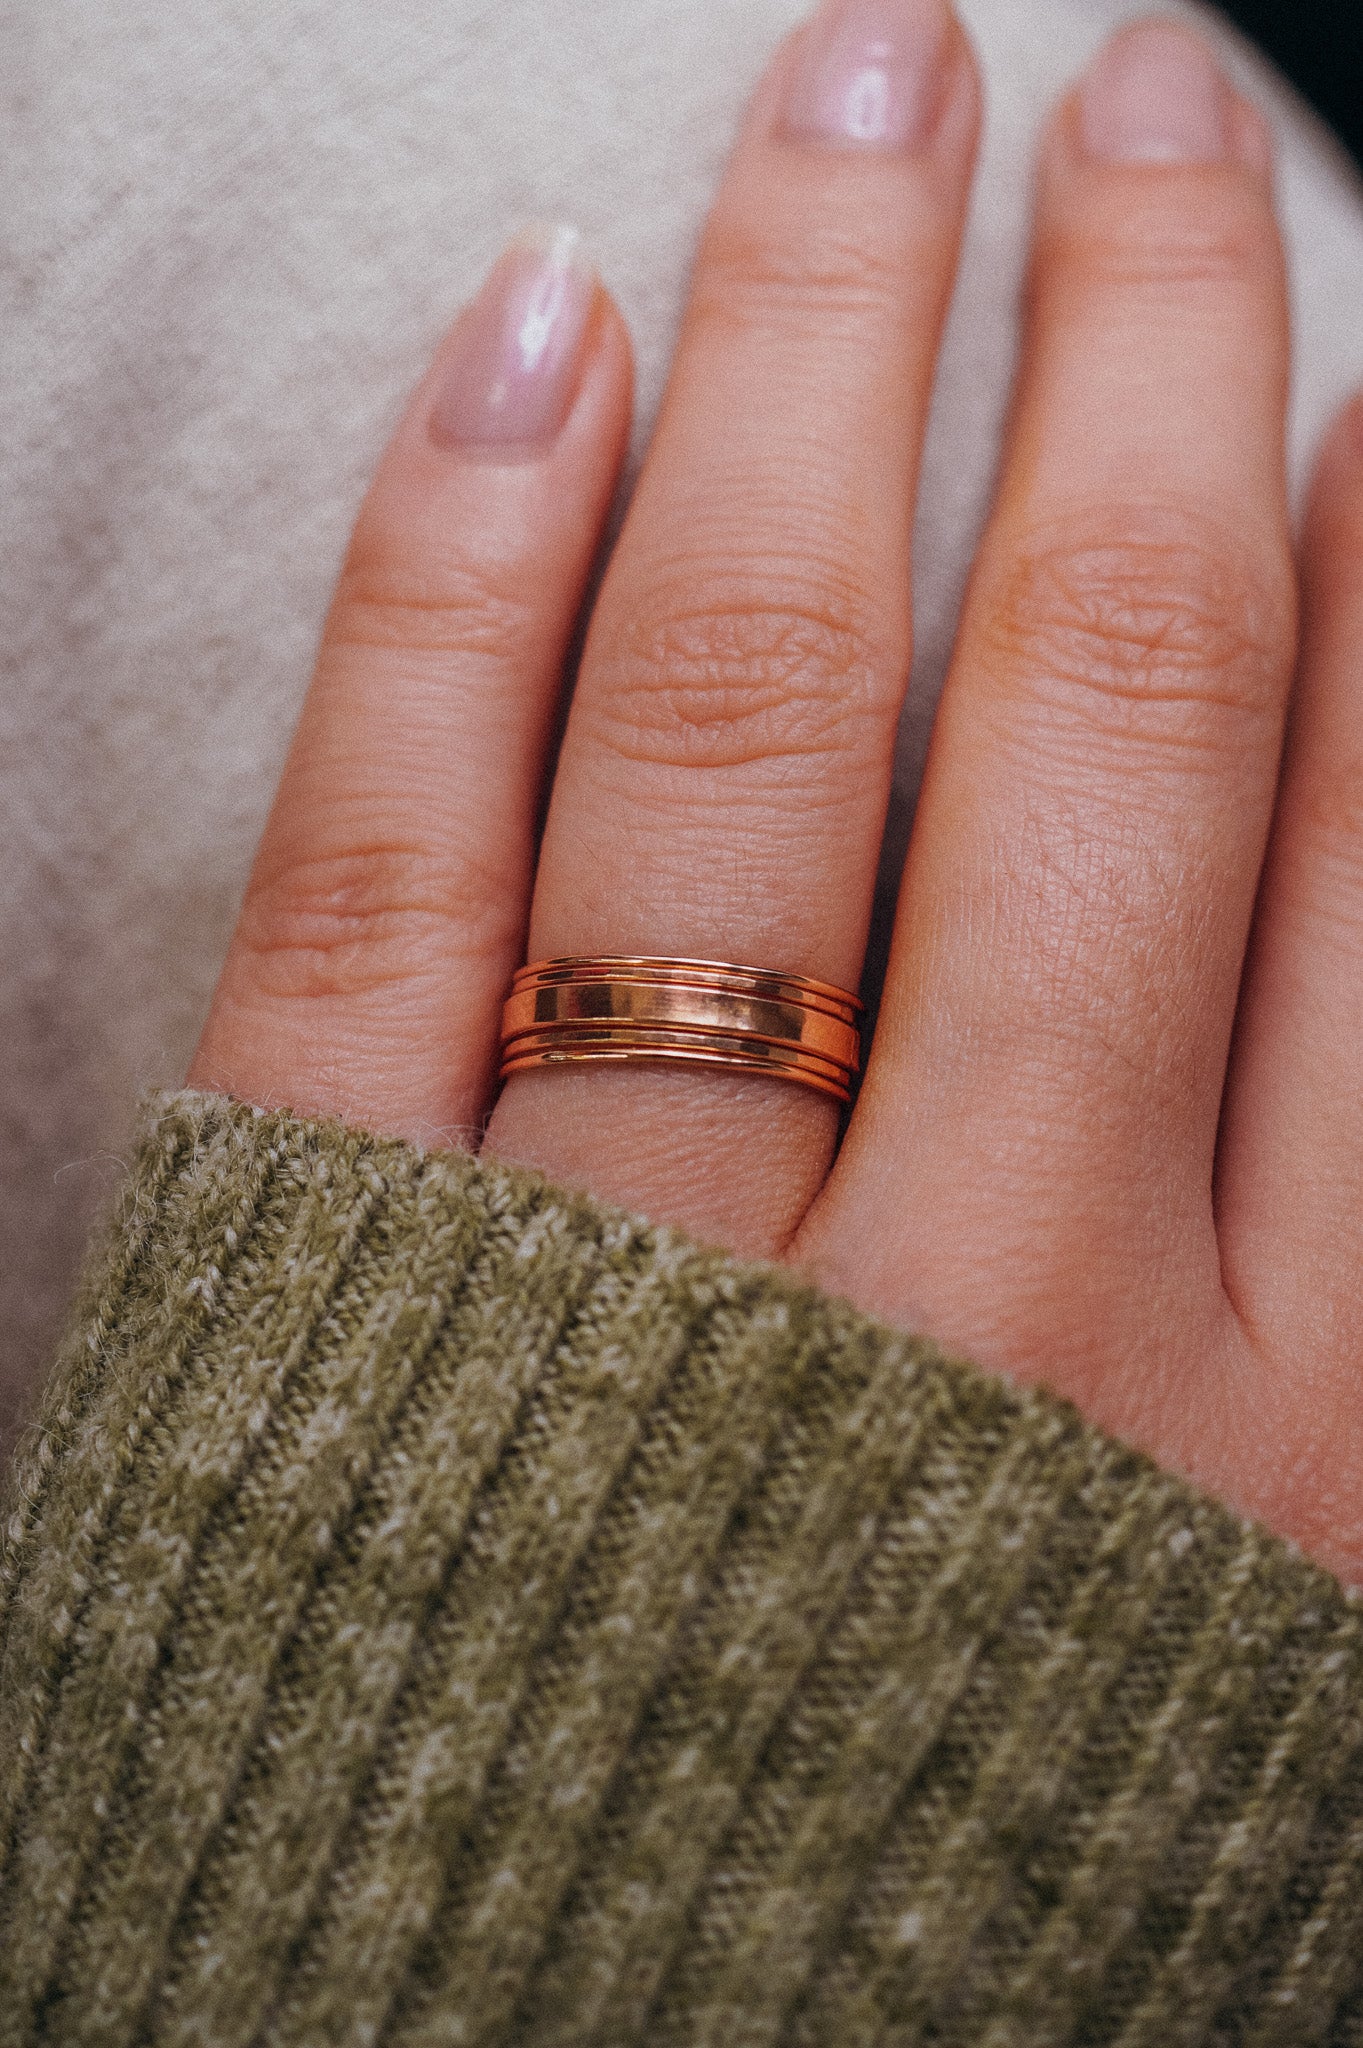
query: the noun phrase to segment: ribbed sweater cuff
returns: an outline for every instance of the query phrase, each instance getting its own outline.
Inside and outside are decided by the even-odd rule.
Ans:
[[[127,1190],[12,1484],[0,1624],[0,2042],[522,2046],[532,2048],[1091,2044],[1353,2042],[1363,2038],[1363,1642],[1359,1611],[1331,1579],[1040,1395],[1016,1393],[768,1269],[740,1265],[511,1170],[186,1094],[154,1104]]]

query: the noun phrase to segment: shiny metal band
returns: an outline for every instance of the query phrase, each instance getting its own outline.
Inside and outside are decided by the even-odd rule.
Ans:
[[[627,956],[550,959],[519,970],[502,1013],[502,1078],[528,1068],[588,1061],[682,1061],[778,1075],[847,1102],[860,1062],[857,997],[822,982],[710,961]]]

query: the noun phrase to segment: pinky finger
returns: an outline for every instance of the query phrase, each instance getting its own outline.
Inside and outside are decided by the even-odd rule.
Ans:
[[[521,953],[531,887],[538,803],[564,662],[621,461],[630,414],[630,353],[622,322],[568,233],[514,243],[451,333],[386,451],[352,537],[316,668],[190,1078],[190,1083],[310,1114],[330,1114],[427,1142],[476,1131],[490,1103],[501,1000]]]
[[[1298,1361],[1275,1374],[1275,1399],[1311,1412],[1335,1458],[1346,1434],[1363,1444],[1359,1383],[1363,1353],[1363,816],[1363,399],[1350,407],[1328,439],[1312,492],[1303,548],[1303,646],[1277,808],[1241,1003],[1218,1159],[1218,1215],[1223,1241],[1222,1264],[1232,1298],[1269,1357]]]

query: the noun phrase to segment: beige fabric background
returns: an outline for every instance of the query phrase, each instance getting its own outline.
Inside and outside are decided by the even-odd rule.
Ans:
[[[641,435],[655,403],[697,225],[745,93],[798,0],[146,0],[0,0],[0,261],[5,403],[0,445],[0,557],[6,673],[0,697],[0,1417],[12,1411],[50,1340],[92,1210],[117,1172],[139,1090],[182,1074],[299,700],[343,539],[376,452],[439,332],[507,234],[529,219],[571,217],[589,236],[634,328],[641,365]],[[929,443],[917,567],[920,645],[899,770],[901,838],[971,540],[982,511],[1008,379],[1031,140],[1042,110],[1111,23],[1140,10],[1128,0],[963,0],[989,75],[990,112],[985,165]],[[1278,111],[1300,346],[1292,441],[1297,472],[1329,406],[1363,371],[1363,211],[1357,186],[1323,134],[1237,46],[1236,63]]]

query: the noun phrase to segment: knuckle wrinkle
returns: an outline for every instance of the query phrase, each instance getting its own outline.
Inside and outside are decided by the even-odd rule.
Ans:
[[[533,601],[488,570],[465,564],[424,571],[367,551],[355,551],[343,574],[326,634],[332,645],[512,658],[529,636]]]
[[[488,952],[504,937],[499,909],[507,895],[505,880],[462,860],[455,865],[402,842],[378,840],[332,854],[294,857],[262,866],[247,888],[236,944],[255,983],[273,995],[305,1000],[352,998],[409,982]]]
[[[777,240],[733,227],[716,227],[710,232],[696,280],[695,311],[701,315],[751,317],[790,312],[813,321],[826,319],[837,308],[853,314],[878,314],[898,304],[904,294],[903,266],[854,236],[816,223],[801,241]]]
[[[868,721],[877,725],[887,715],[886,662],[855,603],[835,598],[806,605],[714,604],[628,625],[618,638],[594,702],[599,734],[617,753],[655,765],[712,768],[802,756],[826,760],[858,750],[866,742]]]
[[[985,615],[985,657],[1010,694],[1033,698],[1059,715],[1068,711],[1119,736],[1218,748],[1277,715],[1278,684],[1289,653],[1283,596],[1256,578],[1227,541],[1187,532],[1099,533],[1034,539],[1006,573]]]

